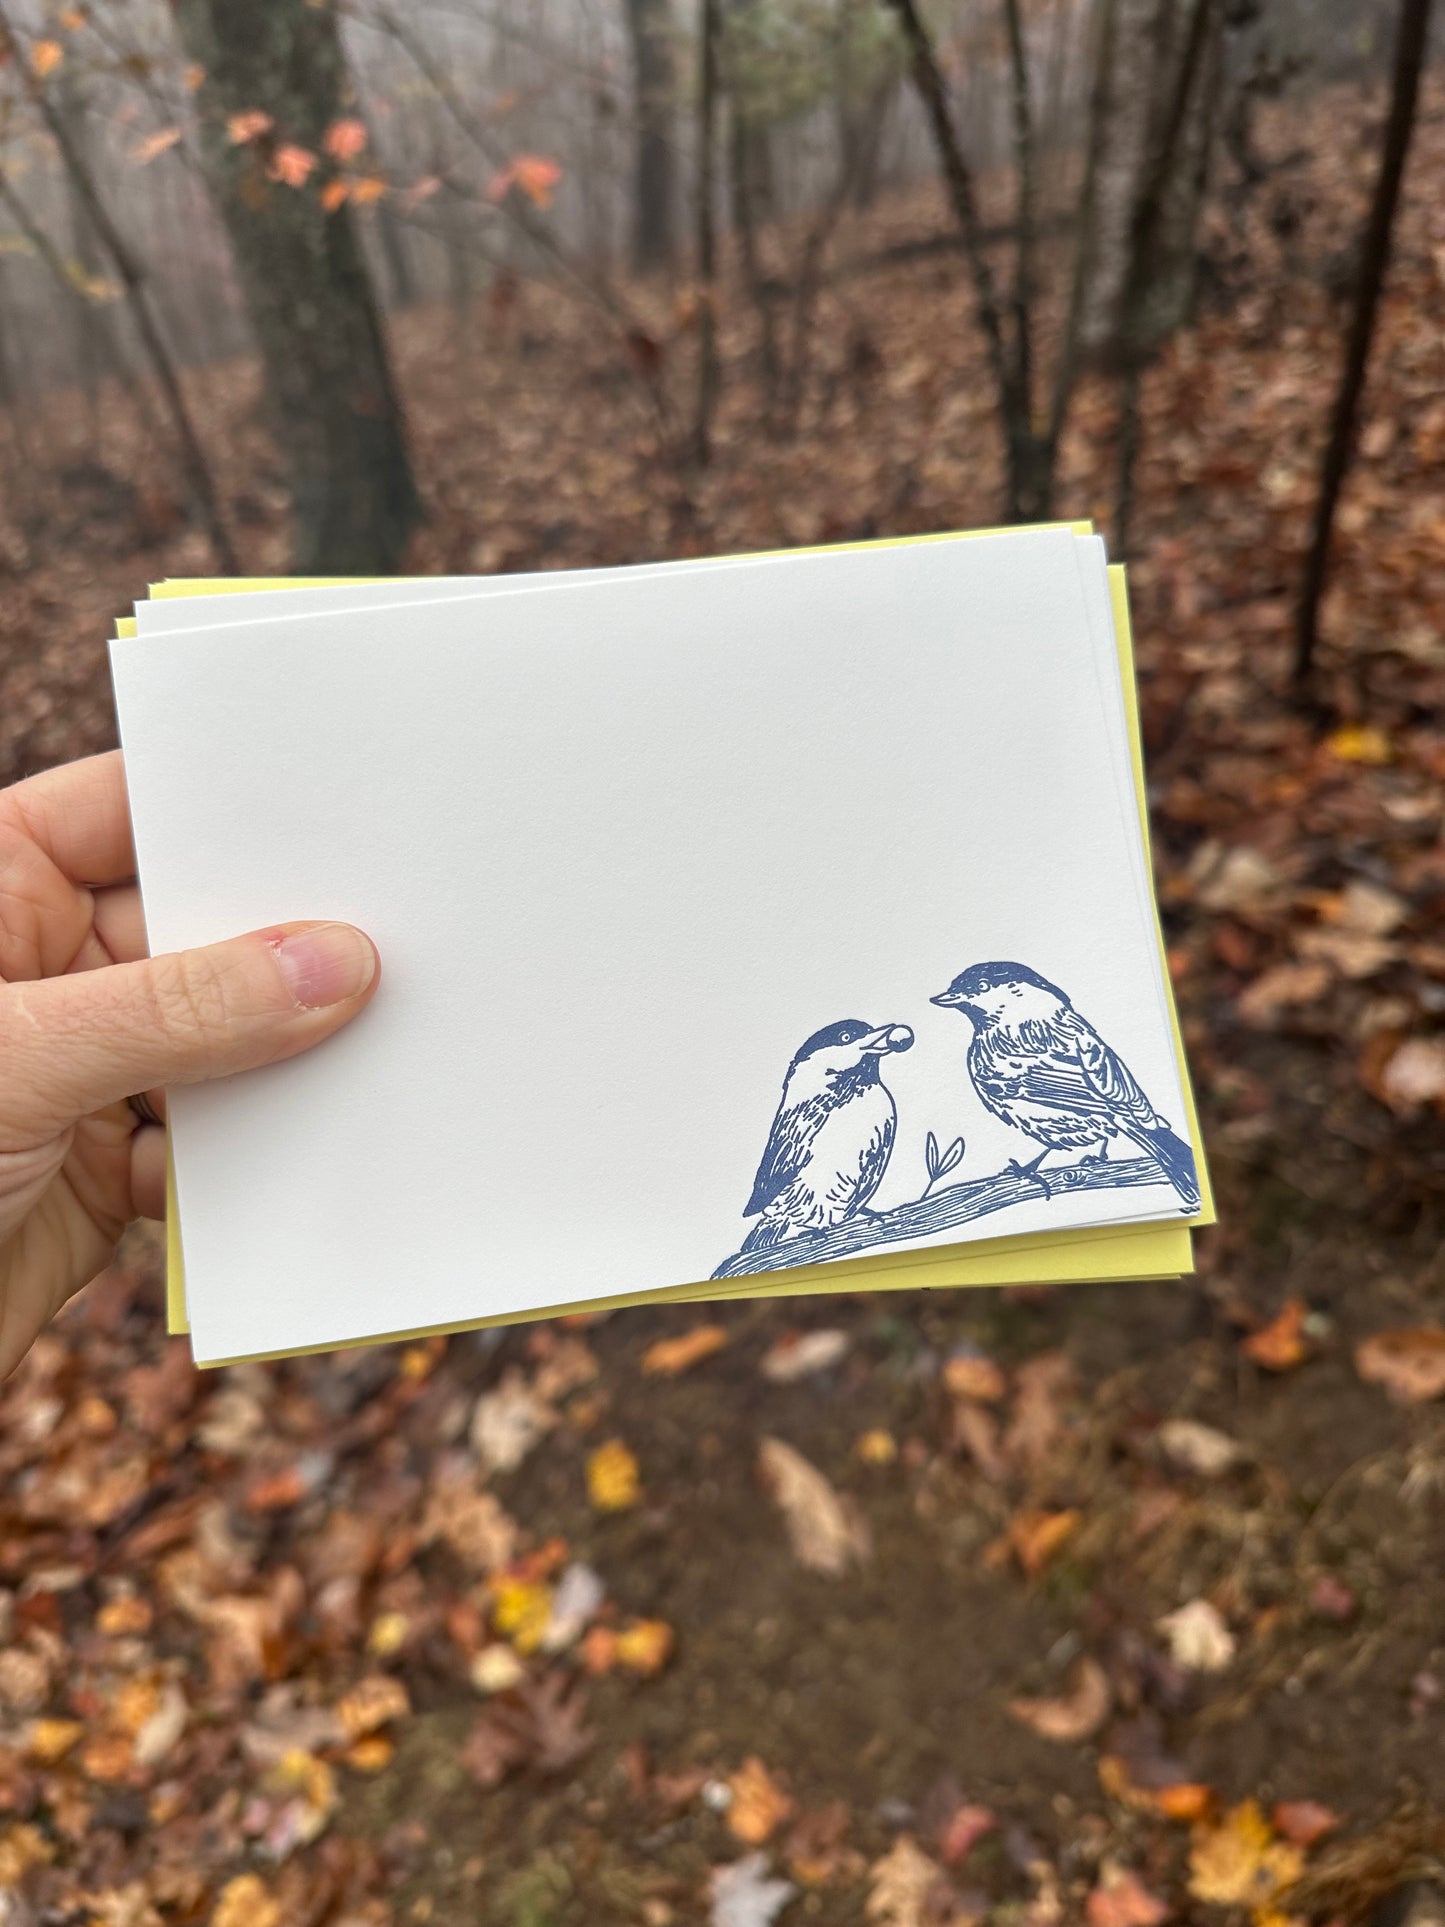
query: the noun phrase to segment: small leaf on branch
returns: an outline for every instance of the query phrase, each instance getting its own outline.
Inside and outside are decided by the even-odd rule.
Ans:
[[[368,134],[365,122],[353,117],[336,120],[326,131],[322,144],[325,151],[334,159],[344,162],[354,158],[367,146]]]
[[[38,79],[45,79],[60,66],[64,58],[64,49],[60,42],[47,38],[36,40],[31,49],[31,63],[32,71]]]
[[[138,165],[145,165],[178,144],[182,137],[182,130],[176,125],[154,133],[139,143],[131,152],[131,159]]]
[[[274,124],[271,116],[263,110],[256,109],[233,114],[229,117],[227,123],[227,136],[232,145],[241,145],[253,142],[270,131]]]

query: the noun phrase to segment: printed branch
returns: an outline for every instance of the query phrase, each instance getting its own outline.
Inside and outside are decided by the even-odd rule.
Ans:
[[[1046,1173],[1043,1179],[1007,1171],[946,1189],[882,1213],[856,1218],[817,1236],[803,1236],[767,1249],[735,1253],[712,1273],[715,1280],[796,1268],[872,1252],[882,1243],[927,1237],[959,1227],[1016,1204],[1043,1199],[1060,1193],[1157,1185],[1165,1181],[1158,1165],[1152,1159],[1140,1158],[1116,1162],[1081,1163]]]

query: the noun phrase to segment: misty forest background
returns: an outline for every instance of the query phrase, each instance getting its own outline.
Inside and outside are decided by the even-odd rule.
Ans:
[[[0,782],[114,742],[104,645],[115,618],[161,576],[474,572],[593,566],[1060,517],[1092,517],[1130,568],[1158,888],[1222,1214],[1192,1279],[1126,1286],[867,1296],[651,1310],[199,1375],[164,1330],[158,1231],[142,1226],[0,1391],[0,1927],[363,1927],[450,1920],[490,1927],[1131,1927],[1445,1921],[1445,1304],[1445,937],[1445,100],[1426,0],[119,0],[0,0]]]

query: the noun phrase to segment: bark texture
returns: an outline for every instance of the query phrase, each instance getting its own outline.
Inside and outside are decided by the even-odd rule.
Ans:
[[[240,5],[234,0],[177,0],[176,17],[189,54],[206,72],[198,98],[210,182],[233,247],[237,270],[261,355],[274,432],[289,467],[293,499],[295,569],[302,574],[384,573],[396,569],[419,512],[403,419],[376,300],[349,206],[326,212],[318,190],[325,162],[299,187],[277,177],[277,155],[290,145],[321,156],[326,128],[347,109],[345,69],[333,0],[267,0],[265,5]],[[258,138],[238,142],[228,128],[233,116],[260,112],[270,116],[270,128]]]
[[[669,0],[627,0],[627,14],[634,62],[636,151],[634,168],[633,261],[639,273],[672,267],[675,249],[674,88],[673,55]]]

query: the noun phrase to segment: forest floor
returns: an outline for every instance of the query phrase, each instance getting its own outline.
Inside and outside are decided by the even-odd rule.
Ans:
[[[141,1231],[0,1392],[0,1921],[237,1927],[449,1921],[492,1927],[923,1926],[1344,1921],[1445,1868],[1445,1343],[1440,1236],[1445,1203],[1445,850],[1445,338],[1434,324],[1445,289],[1445,102],[1429,101],[1340,542],[1317,711],[1285,699],[1290,607],[1342,322],[1333,286],[1361,210],[1373,119],[1324,101],[1265,130],[1279,165],[1248,207],[1215,212],[1201,318],[1150,373],[1131,569],[1161,897],[1221,1209],[1190,1281],[655,1310],[203,1375],[163,1332],[156,1239]],[[405,315],[395,333],[431,515],[414,566],[467,571],[608,563],[989,523],[999,488],[990,402],[959,262],[946,253],[826,288],[796,432],[763,433],[747,305],[729,301],[716,462],[698,478],[658,454],[658,394],[680,418],[692,341],[685,306],[639,290],[650,328],[628,347],[588,309],[527,286],[480,305],[466,342],[445,313]],[[0,558],[0,781],[111,740],[103,635],[149,578],[210,571],[155,453],[134,448],[118,401],[96,438],[78,406],[53,403],[12,439]],[[194,380],[250,568],[285,568],[284,496],[254,404],[255,369],[238,363]],[[1077,405],[1059,506],[1109,525],[1114,395],[1091,379]],[[836,257],[939,230],[943,210],[919,193],[849,224]]]

